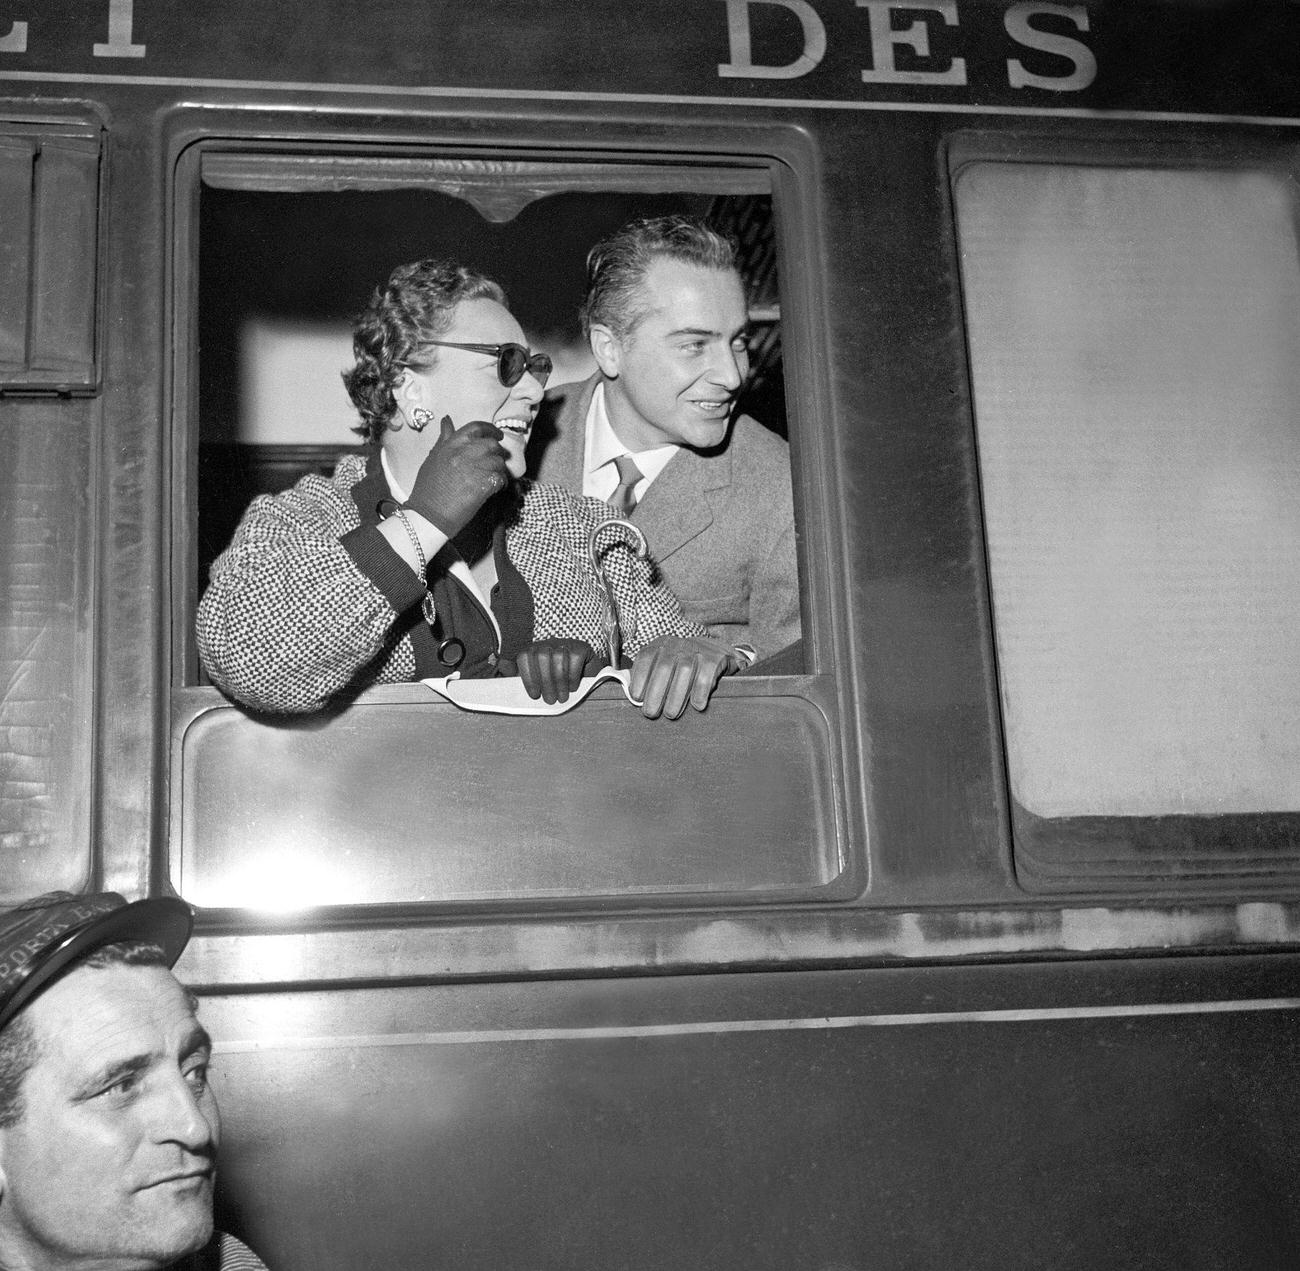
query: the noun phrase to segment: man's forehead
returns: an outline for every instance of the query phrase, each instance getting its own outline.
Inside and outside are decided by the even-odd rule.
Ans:
[[[43,1053],[53,1054],[74,1065],[92,1064],[127,1054],[141,1054],[170,1049],[182,1044],[197,1026],[193,999],[166,967],[111,964],[104,967],[80,967],[63,976],[30,1005],[27,1010]]]
[[[716,269],[660,256],[650,264],[643,278],[639,294],[643,318],[653,317],[675,328],[723,331],[730,336],[731,329],[743,325],[747,317],[741,280],[736,271]]]

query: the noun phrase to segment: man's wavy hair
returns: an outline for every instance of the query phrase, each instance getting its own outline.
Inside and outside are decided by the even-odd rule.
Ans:
[[[507,306],[504,290],[494,281],[450,260],[432,258],[397,266],[384,285],[376,289],[367,308],[353,321],[354,366],[342,373],[344,385],[363,422],[353,429],[372,445],[379,444],[396,411],[394,392],[405,369],[428,369],[436,360],[424,345],[443,334],[452,323],[456,306],[466,300],[489,299]]]
[[[630,334],[645,315],[640,291],[645,275],[655,260],[663,257],[706,268],[740,273],[737,240],[708,226],[703,220],[680,215],[636,219],[596,244],[588,254],[586,294],[581,313],[584,334],[589,336],[593,324],[606,326],[621,340]]]

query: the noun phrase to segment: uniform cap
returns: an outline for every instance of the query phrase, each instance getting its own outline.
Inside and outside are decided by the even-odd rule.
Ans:
[[[145,941],[162,947],[169,967],[179,958],[192,930],[193,915],[188,905],[176,898],[161,897],[128,903],[120,894],[110,892],[84,895],[52,891],[0,912],[0,1030],[18,1011],[86,954],[104,945],[121,941]]]

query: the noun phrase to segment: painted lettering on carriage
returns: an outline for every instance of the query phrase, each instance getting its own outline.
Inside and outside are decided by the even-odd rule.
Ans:
[[[108,38],[106,42],[93,44],[94,57],[109,58],[144,58],[146,51],[146,45],[133,43],[133,12],[134,0],[110,0],[108,20]]]
[[[962,0],[852,0],[862,26],[860,79],[865,84],[917,87],[966,87],[970,49],[962,49]],[[828,52],[828,32],[820,12],[832,0],[724,0],[729,61],[716,64],[716,74],[724,79],[797,81],[822,64]],[[1098,76],[1097,58],[1087,43],[1062,29],[1071,27],[1081,35],[1091,31],[1086,5],[1039,0],[1018,0],[1002,13],[1002,25],[1009,43],[1004,69],[1008,87],[1074,94],[1088,88]],[[144,59],[148,47],[134,38],[134,0],[99,0],[107,9],[107,38],[91,46],[95,58]],[[0,56],[29,53],[29,22],[17,17],[0,40]],[[777,31],[780,53],[755,53],[750,19],[761,12],[769,41]],[[1027,50],[1037,55],[1028,65],[1016,54]]]
[[[871,66],[860,71],[864,83],[918,86],[966,86],[966,59],[949,51],[959,38],[960,16],[957,0],[854,0],[855,6],[865,11]],[[730,60],[716,67],[720,78],[745,79],[794,79],[807,74],[821,63],[828,48],[825,25],[810,0],[721,0],[726,6]],[[1034,18],[1051,15],[1070,23],[1082,33],[1090,30],[1086,7],[1029,0],[1012,5],[1004,16],[1003,27],[1015,45],[1062,59],[1071,68],[1060,76],[1030,72],[1018,58],[1006,59],[1007,83],[1013,88],[1035,88],[1059,92],[1080,92],[1095,80],[1098,68],[1092,51],[1083,41],[1035,27]],[[794,20],[786,22],[790,36],[800,32],[803,46],[797,55],[777,65],[754,61],[750,21],[751,10],[758,6],[785,10]],[[909,67],[899,68],[895,51],[908,50]]]
[[[1029,2],[1016,4],[1009,9],[1004,20],[1006,29],[1011,38],[1025,47],[1052,54],[1070,61],[1075,69],[1067,76],[1049,77],[1029,73],[1018,60],[1008,59],[1008,82],[1012,88],[1032,87],[1056,91],[1079,91],[1089,86],[1096,77],[1098,68],[1096,59],[1090,48],[1081,42],[1068,37],[1038,30],[1031,25],[1030,19],[1040,13],[1055,14],[1071,22],[1081,31],[1089,31],[1089,20],[1086,8],[1080,5]]]
[[[807,0],[726,0],[731,62],[718,65],[718,75],[723,78],[748,78],[787,79],[800,77],[815,68],[825,55],[827,45],[824,24]],[[756,3],[784,9],[793,14],[802,28],[803,50],[793,61],[780,65],[755,64],[752,59],[749,13],[749,6]]]
[[[929,24],[919,16],[905,28],[897,29],[893,26],[895,13],[917,14],[921,11],[934,11],[949,26],[958,26],[957,0],[908,0],[904,5],[892,0],[854,0],[857,7],[867,10],[873,68],[861,70],[862,82],[919,85],[966,85],[965,59],[954,56],[943,69],[898,70],[895,65],[894,50],[898,47],[909,48],[921,59],[931,60]]]
[[[28,24],[24,21],[15,20],[11,25],[9,33],[0,39],[0,53],[26,53]]]
[[[146,54],[146,45],[133,42],[134,0],[109,0],[107,41],[93,43],[92,54],[100,58],[143,58]],[[0,54],[21,54],[28,52],[28,23],[23,20],[14,20],[7,35],[0,37]]]

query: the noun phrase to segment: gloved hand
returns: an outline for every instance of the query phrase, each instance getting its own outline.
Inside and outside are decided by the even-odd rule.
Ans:
[[[529,697],[535,699],[540,696],[546,703],[565,702],[584,676],[593,674],[606,664],[607,659],[584,641],[568,638],[552,638],[531,643],[522,650],[513,666],[508,659],[502,659],[497,671],[501,675],[518,674]]]
[[[740,669],[741,661],[733,648],[721,641],[708,638],[661,636],[647,644],[634,659],[629,685],[632,696],[642,701],[641,711],[647,718],[654,719],[662,713],[675,720],[684,713],[688,701],[698,711],[704,710],[719,679]]]
[[[405,507],[420,514],[450,538],[454,537],[469,521],[489,497],[501,490],[509,479],[506,450],[501,444],[502,432],[486,421],[473,421],[458,430],[453,427],[450,416],[443,416],[438,439],[422,463]]]

